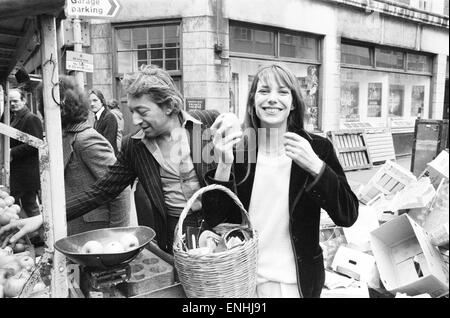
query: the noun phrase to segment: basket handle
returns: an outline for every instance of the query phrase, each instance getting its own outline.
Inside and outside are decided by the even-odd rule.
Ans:
[[[242,225],[247,225],[251,228],[251,225],[248,213],[245,209],[240,201],[236,195],[236,194],[227,188],[221,185],[216,184],[212,184],[199,189],[195,192],[192,197],[188,200],[186,205],[181,213],[177,224],[175,228],[175,232],[174,245],[177,246],[182,236],[182,226],[185,218],[191,207],[196,199],[201,195],[206,192],[214,190],[220,190],[228,194],[233,200],[241,210],[242,218]]]

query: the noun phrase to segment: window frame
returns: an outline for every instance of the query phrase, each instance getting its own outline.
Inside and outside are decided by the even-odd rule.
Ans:
[[[395,73],[432,76],[433,74],[433,59],[435,55],[431,53],[400,48],[391,46],[379,45],[342,38],[341,41],[341,45],[344,44],[363,47],[369,48],[371,59],[371,66],[366,66],[357,64],[343,63],[341,57],[340,61],[341,67],[346,68],[367,70],[380,71]],[[376,49],[386,49],[396,51],[403,53],[403,68],[399,69],[386,67],[380,67],[376,66]],[[429,59],[430,63],[430,71],[422,71],[408,70],[408,54],[412,54],[421,56],[425,56]],[[341,53],[342,56],[342,50]]]
[[[275,55],[269,55],[254,53],[248,53],[233,51],[231,47],[232,40],[230,37],[230,57],[258,59],[263,60],[272,60],[284,62],[311,64],[320,66],[322,63],[322,45],[323,35],[312,34],[305,32],[301,32],[288,29],[268,26],[251,23],[242,22],[234,20],[229,20],[229,28],[236,27],[251,29],[262,31],[270,32],[274,33]],[[301,36],[313,38],[316,41],[317,49],[316,55],[318,59],[311,59],[292,57],[285,57],[280,55],[280,37],[281,33],[293,36]]]
[[[183,57],[182,48],[182,19],[172,19],[170,20],[158,20],[146,21],[134,22],[112,23],[112,45],[113,49],[112,60],[113,64],[112,67],[115,80],[120,78],[125,74],[118,71],[118,53],[123,52],[137,52],[141,50],[137,49],[133,49],[132,40],[132,31],[131,34],[131,48],[126,50],[118,50],[116,41],[117,31],[121,29],[127,29],[131,30],[137,28],[147,28],[157,26],[177,25],[180,31],[179,40],[179,45],[175,47],[166,47],[164,42],[162,47],[157,49],[163,50],[163,56],[162,60],[165,61],[166,49],[179,49],[179,70],[166,70],[172,76],[181,78],[182,82]],[[144,50],[150,52],[152,51],[151,47]],[[165,36],[163,32],[163,41],[165,40]],[[148,40],[148,28],[147,30],[147,42]],[[169,58],[170,61],[174,60],[173,58]]]

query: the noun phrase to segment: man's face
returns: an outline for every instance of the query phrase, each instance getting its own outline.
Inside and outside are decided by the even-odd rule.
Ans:
[[[133,123],[136,125],[141,127],[145,134],[149,138],[154,138],[164,134],[170,133],[170,116],[165,113],[166,109],[159,106],[147,95],[145,94],[138,98],[128,95],[128,105],[130,110],[132,114]]]
[[[26,107],[25,102],[25,101],[21,99],[21,95],[18,91],[12,90],[9,94],[10,104],[10,108],[12,112],[16,112]]]
[[[101,101],[99,97],[93,93],[89,95],[90,103],[90,107],[92,111],[92,112],[97,113],[103,106]]]

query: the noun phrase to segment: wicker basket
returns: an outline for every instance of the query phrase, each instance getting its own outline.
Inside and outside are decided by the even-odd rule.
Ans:
[[[244,208],[242,204],[233,192],[223,186],[213,184],[200,189],[189,199],[181,214],[177,225],[175,229],[173,250],[175,267],[180,281],[188,298],[247,298],[255,296],[257,270],[257,245],[258,239],[256,231],[252,229],[247,211]],[[182,233],[182,228],[183,222],[195,199],[200,195],[210,190],[221,190],[228,194],[240,208],[242,215],[242,223],[240,226],[249,229],[253,236],[243,244],[222,252],[215,253],[211,253],[204,255],[193,255],[183,250]]]

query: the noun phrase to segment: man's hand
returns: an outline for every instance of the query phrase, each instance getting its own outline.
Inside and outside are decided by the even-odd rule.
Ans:
[[[41,214],[36,216],[17,220],[11,220],[10,224],[5,225],[0,228],[0,236],[7,232],[12,232],[17,231],[9,240],[10,244],[15,242],[27,234],[37,231],[43,224],[43,219]]]

